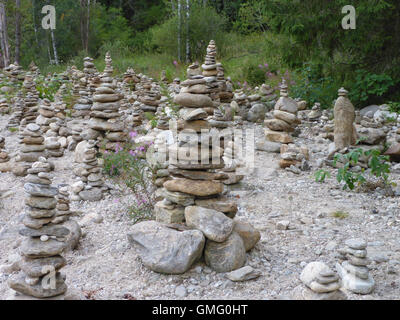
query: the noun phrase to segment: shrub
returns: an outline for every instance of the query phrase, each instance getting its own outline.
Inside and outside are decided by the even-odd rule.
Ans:
[[[105,152],[103,156],[104,160],[104,166],[103,170],[105,174],[114,179],[114,181],[123,187],[129,188],[134,196],[134,201],[128,205],[131,218],[136,222],[145,219],[152,219],[155,200],[154,190],[155,168],[150,167],[144,158],[147,151],[150,145],[142,145],[135,143],[134,139],[137,134],[135,131],[130,133],[131,140],[123,147],[118,144],[113,152]]]
[[[379,97],[380,98],[384,96],[395,83],[393,79],[389,75],[385,74],[376,74],[370,73],[364,70],[357,70],[354,84],[350,92],[349,96],[353,103],[358,106],[362,106],[363,103],[371,103],[375,102],[380,101]]]

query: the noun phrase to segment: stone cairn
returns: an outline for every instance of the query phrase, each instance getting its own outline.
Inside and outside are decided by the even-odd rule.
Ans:
[[[77,177],[78,181],[72,185],[72,190],[73,194],[71,197],[71,201],[99,201],[103,199],[103,193],[109,189],[104,184],[102,173],[102,169],[96,157],[97,152],[96,147],[96,141],[92,140],[83,142],[82,146],[82,152],[77,148],[75,152],[75,161],[79,165],[74,169],[74,173]]]
[[[25,92],[24,105],[24,109],[22,118],[20,125],[23,127],[30,123],[34,123],[38,115],[38,107],[39,95],[36,89],[35,84],[31,75],[27,73],[23,84],[23,88]]]
[[[51,103],[49,99],[43,99],[40,105],[39,106],[39,115],[36,120],[36,124],[40,126],[43,133],[45,134],[50,128],[50,123],[54,122],[58,119],[55,119],[55,112],[54,108]]]
[[[265,134],[268,141],[286,144],[293,143],[293,140],[289,133],[294,131],[295,127],[300,123],[299,119],[297,117],[297,102],[292,99],[288,96],[286,81],[283,79],[280,92],[281,96],[275,106],[275,109],[273,113],[274,119],[265,120],[265,125],[269,128],[265,130]]]
[[[0,136],[0,163],[4,163],[9,161],[9,159],[10,159],[8,154],[5,150],[5,138]]]
[[[200,130],[211,128],[206,120],[207,112],[203,109],[213,106],[211,98],[205,94],[194,94],[184,90],[175,98],[175,102],[180,104],[185,109],[183,122],[178,126],[179,133],[177,137],[173,137],[173,143],[169,144],[168,151],[169,163],[168,170],[169,178],[166,171],[160,171],[159,177],[166,180],[162,189],[157,190],[156,194],[160,200],[155,206],[156,219],[159,223],[156,227],[162,228],[162,223],[186,223],[187,227],[202,231],[206,239],[204,255],[206,264],[218,272],[227,272],[241,268],[246,263],[246,251],[251,250],[260,239],[260,234],[248,224],[234,219],[237,211],[237,204],[222,195],[224,188],[221,181],[228,178],[226,174],[214,171],[225,167],[222,158],[223,154],[218,133],[199,137]],[[148,267],[157,272],[176,273],[185,272],[195,260],[188,251],[188,258],[192,259],[181,271],[165,270],[143,260]],[[205,77],[198,74],[193,67],[189,69],[189,80],[186,84],[197,85],[197,80],[201,80]],[[139,243],[146,248],[146,243],[137,238],[142,236],[140,229],[148,224],[143,224],[142,226],[138,225],[138,233],[134,232],[128,237],[132,243]],[[204,237],[193,254],[197,257],[202,252],[204,245]],[[179,245],[179,243],[166,243],[165,246]],[[209,148],[215,143],[214,151]],[[160,142],[156,140],[156,147]]]
[[[24,187],[25,191],[28,195],[25,200],[26,206],[25,216],[23,220],[24,227],[20,231],[20,235],[27,237],[22,243],[20,249],[22,259],[19,263],[21,272],[10,277],[8,283],[11,288],[21,294],[38,298],[48,298],[61,295],[67,291],[67,287],[65,283],[65,276],[59,272],[62,267],[66,265],[66,260],[60,255],[66,247],[65,241],[70,231],[65,227],[59,224],[66,220],[65,216],[61,215],[60,211],[56,209],[57,201],[58,189],[51,186],[53,175],[51,172],[55,167],[42,156],[37,163],[36,161],[28,171],[27,182]]]
[[[343,287],[352,292],[358,294],[369,294],[374,290],[375,282],[370,274],[367,265],[371,262],[367,257],[367,242],[362,239],[350,239],[345,242],[346,247],[343,249],[339,249],[339,253],[344,261],[341,264],[337,263],[336,267],[339,274],[342,279]]]
[[[29,64],[29,69],[31,73],[32,73],[35,78],[41,75],[40,70],[33,61],[32,61],[30,65]]]
[[[87,80],[87,90],[90,98],[92,97],[95,92],[95,90],[98,86],[100,82],[99,81],[98,73],[93,62],[93,59],[89,57],[85,57],[87,58],[84,58],[84,69],[85,77]]]
[[[113,70],[112,65],[112,61],[110,55],[107,53],[105,61],[106,61],[106,67],[101,79],[101,86],[97,88],[93,100],[94,104],[93,104],[90,115],[89,127],[94,130],[99,132],[99,142],[104,139],[104,146],[106,150],[113,150],[126,140],[126,134],[124,131],[124,124],[121,120],[121,116],[119,112],[120,106],[121,94],[116,93],[112,75]]]
[[[7,128],[15,128],[19,127],[21,121],[24,113],[24,103],[23,94],[21,90],[17,92],[17,94],[15,98],[14,97],[13,111],[12,115],[7,125]]]
[[[5,73],[8,77],[11,83],[17,83],[21,81],[24,81],[24,72],[22,67],[20,66],[15,62],[14,64],[10,64],[7,68],[4,68]]]
[[[0,116],[1,114],[5,114],[9,113],[9,107],[7,99],[4,95],[0,95]]]
[[[304,268],[300,276],[300,279],[306,287],[304,288],[300,288],[300,292],[297,292],[296,298],[299,300],[346,300],[347,298],[345,294],[340,290],[341,285],[340,280],[337,274],[328,267],[325,263],[319,262],[311,262]]]
[[[140,108],[143,112],[149,112],[156,113],[157,109],[160,104],[161,94],[160,95],[160,90],[157,84],[153,83],[152,79],[145,77],[145,76],[141,78],[144,83],[142,85],[142,90],[139,92],[141,93],[138,98],[138,101],[141,103]]]
[[[32,163],[37,161],[41,157],[46,157],[46,154],[43,134],[38,125],[30,122],[22,132],[20,131],[19,137],[20,141],[20,150],[19,154],[16,159],[17,162],[23,162]]]
[[[341,150],[355,144],[357,140],[357,132],[354,124],[355,120],[355,111],[354,107],[351,102],[347,96],[349,92],[342,87],[339,91],[339,97],[336,102],[334,108],[334,120],[335,124],[334,135],[334,142],[336,150]]]
[[[89,96],[89,93],[87,87],[87,79],[82,72],[83,76],[79,78],[76,82],[74,86],[74,94],[75,96],[77,91],[78,92],[79,97],[76,104],[73,107],[74,111],[73,116],[75,118],[84,118],[89,116],[92,105],[92,102]]]

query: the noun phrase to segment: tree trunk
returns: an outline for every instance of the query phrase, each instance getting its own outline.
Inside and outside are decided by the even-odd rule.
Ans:
[[[181,12],[181,0],[178,0],[178,60],[180,61],[182,60],[181,51],[181,19],[182,21]]]
[[[5,9],[5,5],[3,1],[1,1],[0,4],[0,42],[4,67],[8,67],[10,63],[10,49],[8,40],[7,25],[7,19]]]
[[[86,46],[85,48],[86,52],[89,52],[89,43],[90,25],[90,10],[91,0],[87,0],[87,11],[86,28]]]
[[[37,26],[36,23],[35,5],[35,0],[32,0],[33,12],[33,22],[35,37],[36,43],[39,48],[38,32]]]
[[[190,61],[190,39],[189,34],[190,30],[189,26],[190,20],[190,7],[189,0],[186,0],[186,63],[189,63]]]
[[[20,4],[20,0],[16,0],[16,8],[15,35],[15,60],[18,65],[20,64],[20,55],[21,35],[21,21]]]
[[[57,51],[55,38],[54,31],[55,30],[51,29],[51,34],[53,49],[55,64],[58,65],[59,65],[59,63]]]

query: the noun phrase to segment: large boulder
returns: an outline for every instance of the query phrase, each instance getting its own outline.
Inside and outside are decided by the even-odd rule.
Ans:
[[[131,231],[128,235],[128,239],[132,246],[136,247],[144,265],[153,271],[166,274],[182,274],[189,270],[193,263],[201,257],[205,243],[205,239],[203,233],[197,230],[191,230],[182,232],[169,228],[165,225],[154,221],[146,221],[138,224],[134,225]]]
[[[266,107],[262,104],[258,103],[253,106],[250,109],[247,115],[247,120],[250,122],[255,122],[264,121],[265,117]]]

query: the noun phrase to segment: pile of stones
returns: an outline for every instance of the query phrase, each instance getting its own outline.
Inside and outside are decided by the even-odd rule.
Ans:
[[[286,144],[293,143],[293,140],[289,133],[294,131],[296,126],[301,122],[297,117],[298,106],[296,101],[292,99],[288,96],[288,88],[284,79],[283,80],[280,92],[281,96],[275,106],[274,114],[274,119],[265,120],[265,125],[269,128],[265,130],[265,134],[268,141]]]
[[[361,294],[369,294],[374,290],[375,282],[369,272],[368,265],[370,261],[367,256],[367,242],[362,239],[350,239],[345,242],[346,247],[343,249],[339,249],[339,253],[344,261],[341,264],[337,263],[336,266],[338,272],[342,280],[343,286],[346,289],[354,293]]]
[[[14,98],[13,111],[12,109],[13,112],[11,116],[7,125],[7,128],[15,128],[19,127],[21,121],[23,116],[24,110],[24,102],[23,95],[22,90],[18,91],[16,97]]]
[[[209,129],[209,125],[206,119],[208,113],[203,109],[213,106],[211,98],[207,95],[182,92],[175,99],[186,109],[187,114],[180,126],[178,125],[179,134],[164,148],[164,157],[168,152],[168,171],[164,170],[159,172],[159,177],[164,180],[163,187],[156,191],[157,197],[160,201],[155,205],[155,214],[157,222],[146,222],[135,225],[128,237],[132,245],[138,245],[143,263],[153,271],[173,274],[186,272],[196,260],[202,256],[204,247],[204,256],[206,264],[218,272],[229,272],[243,267],[246,261],[246,252],[252,249],[260,239],[260,233],[247,223],[239,220],[233,220],[238,209],[235,201],[223,196],[224,188],[222,181],[228,178],[227,174],[215,172],[219,169],[223,169],[225,165],[222,159],[224,149],[220,147],[220,139],[218,133],[198,136],[202,129]],[[204,79],[203,75],[193,75],[194,68],[189,68],[190,80]],[[178,230],[186,230],[181,233],[165,224],[178,224]],[[157,148],[161,155],[163,151]],[[159,148],[159,141],[155,142]],[[181,246],[185,248],[183,253]]]
[[[32,163],[37,161],[41,157],[46,157],[46,153],[45,149],[43,133],[41,132],[40,128],[37,124],[31,123],[26,126],[26,127],[22,132],[21,130],[19,134],[20,144],[20,151],[16,159],[17,162],[23,162]]]
[[[55,112],[54,107],[48,99],[43,99],[40,104],[39,107],[39,115],[36,120],[36,124],[38,124],[41,128],[42,132],[45,133],[50,129],[50,125],[52,122],[56,122],[57,120],[55,117]]]
[[[73,116],[75,118],[84,118],[89,116],[92,105],[92,101],[91,101],[87,87],[87,79],[83,76],[75,83],[74,88],[74,94],[78,93],[79,97],[76,104],[73,107],[74,111]]]
[[[34,123],[38,115],[38,107],[39,95],[36,89],[35,84],[31,75],[27,74],[24,81],[23,86],[23,90],[25,91],[24,106],[23,114],[22,119],[20,125],[23,127],[30,123]]]
[[[4,163],[8,162],[10,158],[9,157],[8,153],[4,150],[5,148],[5,138],[0,136],[0,163]]]
[[[115,84],[113,83],[112,72],[112,68],[109,53],[106,57],[106,66],[101,81],[101,86],[97,88],[93,97],[93,101],[94,103],[91,109],[89,127],[93,130],[97,131],[99,134],[98,140],[104,140],[104,146],[106,150],[113,150],[122,143],[126,141],[126,134],[124,131],[124,124],[121,120],[121,116],[119,112],[120,106],[121,95],[115,91]]]
[[[0,95],[0,114],[5,114],[9,113],[9,107],[7,99],[4,95]]]
[[[10,81],[10,82],[15,83],[20,82],[24,80],[24,72],[22,67],[15,62],[14,64],[10,64],[8,67],[4,68],[4,71],[5,73],[8,77]]]
[[[143,83],[141,84],[142,90],[140,90],[140,94],[137,100],[141,103],[140,108],[143,112],[150,112],[155,113],[160,103],[161,96],[159,88],[157,84],[152,82],[152,79],[146,77],[142,77],[142,81]]]
[[[71,201],[99,201],[103,199],[103,193],[108,190],[104,183],[101,166],[97,158],[96,141],[92,140],[87,141],[82,141],[77,147],[75,151],[75,162],[79,165],[74,169],[74,173],[79,180],[72,185],[72,192]]]
[[[59,272],[62,267],[66,265],[66,260],[60,255],[66,247],[66,238],[70,232],[68,229],[60,224],[66,220],[65,216],[60,215],[60,211],[56,210],[57,202],[58,189],[51,186],[53,175],[51,172],[55,167],[44,158],[40,158],[39,161],[34,163],[28,172],[27,182],[24,187],[25,191],[28,195],[25,200],[26,206],[26,210],[23,222],[25,227],[20,230],[20,234],[26,238],[22,243],[20,249],[22,257],[21,261],[19,262],[20,272],[11,276],[8,281],[9,286],[18,293],[37,298],[48,298],[61,295],[67,291],[67,287],[65,283],[65,276]]]
[[[347,298],[345,294],[340,289],[341,286],[339,276],[324,263],[320,262],[310,262],[303,270],[300,276],[300,280],[305,284],[305,288],[299,288],[298,292],[295,293],[295,299],[300,300],[346,300]]]

